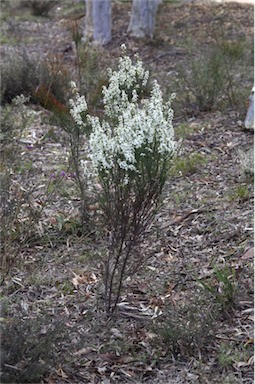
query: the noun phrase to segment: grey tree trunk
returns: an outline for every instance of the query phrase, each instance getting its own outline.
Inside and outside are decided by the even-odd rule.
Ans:
[[[111,0],[85,0],[86,6],[86,17],[85,21],[86,23],[84,36],[85,40],[92,40],[98,44],[103,45],[109,43],[111,40],[112,35],[111,34]]]
[[[130,22],[128,28],[128,32],[133,36],[140,38],[144,37],[148,37],[153,38],[155,29],[155,23],[156,15],[158,7],[162,0],[133,0],[132,11]]]
[[[92,10],[92,0],[85,0],[85,4],[86,12],[85,20],[84,39],[86,41],[92,41],[93,39],[93,29]]]
[[[254,95],[255,87],[253,87],[252,92],[249,98],[249,105],[245,120],[245,128],[248,129],[254,129]]]

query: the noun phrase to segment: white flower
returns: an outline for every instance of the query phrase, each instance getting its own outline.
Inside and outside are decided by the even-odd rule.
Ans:
[[[74,81],[70,81],[70,85],[72,89],[72,90],[77,91],[77,86],[75,82]]]
[[[125,56],[119,60],[118,70],[116,71],[109,70],[108,73],[110,78],[108,87],[103,87],[103,100],[104,102],[106,115],[111,118],[115,117],[119,114],[126,108],[129,101],[129,91],[133,97],[137,97],[135,91],[142,87],[146,87],[148,80],[149,76],[149,72],[144,69],[141,61],[137,60],[137,62],[133,65],[131,58]]]
[[[29,102],[30,98],[28,95],[27,97],[22,94],[20,95],[19,95],[14,98],[13,99],[12,101],[13,105],[18,106],[23,105],[27,102]]]
[[[81,126],[85,126],[87,125],[83,122],[81,114],[87,111],[87,104],[84,96],[80,96],[77,91],[75,96],[75,100],[71,99],[69,101],[70,107],[71,105],[70,113],[77,125]]]

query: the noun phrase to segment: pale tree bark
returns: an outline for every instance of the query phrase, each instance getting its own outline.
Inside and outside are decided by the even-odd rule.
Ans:
[[[147,37],[153,38],[155,29],[155,23],[156,15],[158,7],[162,0],[133,0],[131,19],[129,24],[128,31],[132,36],[140,38]]]
[[[111,0],[85,0],[86,6],[86,11],[84,39],[87,41],[92,40],[97,44],[104,45],[110,42],[112,37],[111,32]]]
[[[92,10],[92,0],[85,0],[85,5],[86,11],[85,20],[84,39],[86,41],[92,41],[93,39],[93,29]]]
[[[254,129],[254,95],[255,87],[253,87],[252,92],[249,98],[249,105],[245,120],[244,124],[246,129]]]

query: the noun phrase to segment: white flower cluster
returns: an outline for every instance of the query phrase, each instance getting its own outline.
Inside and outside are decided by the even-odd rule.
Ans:
[[[174,155],[177,148],[178,144],[174,139],[174,132],[172,124],[173,112],[171,108],[171,98],[168,103],[164,103],[159,84],[154,81],[150,97],[141,103],[138,99],[138,92],[147,85],[149,72],[144,70],[142,62],[138,60],[133,64],[129,57],[125,56],[119,60],[118,71],[109,70],[109,86],[103,88],[103,99],[105,108],[106,120],[100,121],[98,117],[87,115],[87,119],[92,127],[92,131],[89,141],[89,156],[92,162],[93,167],[96,173],[103,171],[107,173],[112,169],[117,166],[124,171],[124,178],[127,183],[130,171],[141,174],[143,169],[139,169],[140,159],[145,158],[151,159],[155,155],[164,158]],[[80,125],[84,124],[81,118],[81,113],[88,110],[85,98],[76,93],[76,100],[70,100],[71,108],[71,113],[76,123]]]
[[[177,143],[174,139],[174,132],[172,124],[173,112],[170,105],[171,99],[168,103],[164,104],[161,90],[158,83],[154,81],[150,99],[144,101],[142,107],[139,106],[136,96],[136,91],[133,92],[133,96],[131,101],[126,100],[127,96],[122,91],[122,101],[125,100],[125,107],[120,103],[116,103],[116,107],[109,104],[105,105],[105,109],[111,110],[111,118],[115,118],[115,123],[112,125],[104,120],[101,124],[100,119],[91,117],[92,131],[90,138],[91,158],[94,168],[99,171],[103,170],[107,171],[115,166],[117,161],[118,166],[124,170],[140,172],[137,162],[137,156],[151,157],[155,151],[163,157],[167,157],[173,155],[177,148]],[[113,82],[119,83],[115,73],[110,80],[111,88],[107,89],[109,97],[108,102],[115,100],[115,93],[110,94],[110,89],[114,92],[119,88],[113,88]]]
[[[85,127],[86,125],[82,118],[81,114],[84,112],[87,112],[87,104],[85,98],[85,96],[80,96],[77,90],[76,84],[72,81],[70,85],[74,94],[74,99],[69,99],[69,103],[71,107],[70,112],[70,113],[77,125],[81,127]]]
[[[103,100],[105,107],[105,112],[108,117],[112,118],[116,118],[117,115],[122,114],[122,112],[127,106],[129,102],[129,94],[131,91],[132,97],[132,101],[135,101],[137,98],[137,91],[142,88],[146,87],[148,81],[149,75],[149,71],[146,71],[143,67],[143,63],[137,58],[136,64],[133,64],[131,59],[127,56],[125,56],[119,59],[118,71],[112,71],[112,69],[108,69],[109,79],[109,83],[108,87],[103,86]],[[122,50],[125,51],[125,45],[122,45]]]
[[[17,96],[12,100],[13,105],[17,106],[24,105],[25,103],[30,101],[30,97],[28,95],[27,97],[22,94]]]

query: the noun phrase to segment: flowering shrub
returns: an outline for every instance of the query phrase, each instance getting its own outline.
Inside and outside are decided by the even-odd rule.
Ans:
[[[71,108],[70,113],[76,124],[80,127],[86,127],[86,125],[83,121],[82,117],[82,113],[87,111],[87,104],[84,96],[80,96],[77,90],[75,82],[71,82],[71,85],[72,91],[75,95],[75,100],[71,99],[69,100]]]
[[[147,228],[154,216],[160,200],[161,192],[167,177],[170,164],[178,148],[178,144],[174,139],[174,132],[172,124],[173,112],[171,108],[171,100],[164,104],[161,90],[157,82],[153,83],[150,98],[142,98],[142,94],[148,83],[149,73],[144,69],[141,61],[137,58],[134,64],[128,56],[122,56],[119,61],[118,69],[114,72],[109,68],[109,87],[103,87],[103,97],[105,117],[102,121],[97,117],[86,114],[86,122],[81,122],[81,116],[88,109],[85,100],[76,96],[77,105],[74,100],[70,101],[72,107],[71,114],[78,124],[90,124],[92,129],[89,139],[89,158],[91,162],[93,171],[100,183],[100,206],[109,235],[108,248],[108,256],[104,264],[104,276],[106,307],[108,313],[113,312],[118,304],[125,276],[135,272],[144,259],[137,253],[139,245]],[[88,172],[87,165],[84,172]]]

